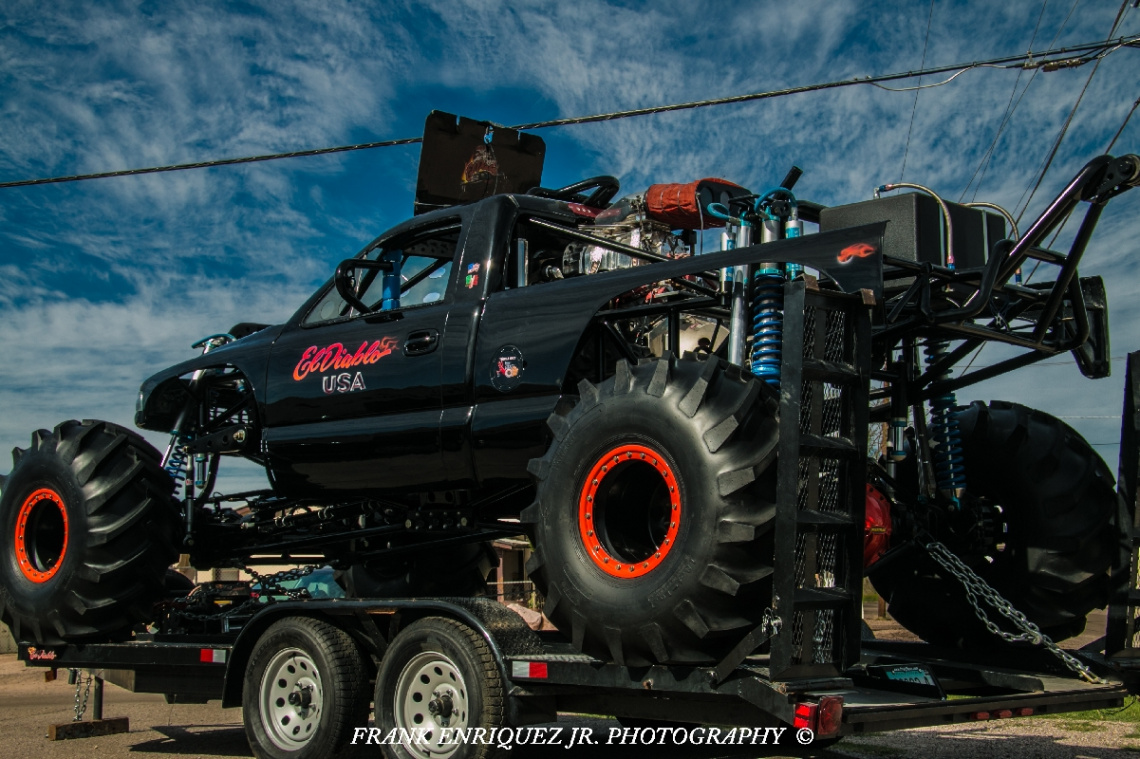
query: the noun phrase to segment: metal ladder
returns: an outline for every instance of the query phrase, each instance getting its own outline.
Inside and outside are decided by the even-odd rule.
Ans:
[[[840,677],[860,657],[862,574],[871,328],[868,304],[861,296],[818,291],[811,279],[789,282],[785,287],[775,542],[776,547],[773,610],[782,622],[780,633],[771,639],[770,673],[773,680]]]

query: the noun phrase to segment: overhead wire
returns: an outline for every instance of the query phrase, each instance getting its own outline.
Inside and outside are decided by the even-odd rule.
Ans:
[[[920,87],[916,87],[908,129],[906,142],[899,182],[905,180],[905,172],[916,113]],[[928,12],[927,25],[920,68],[924,68],[926,59],[934,5],[934,0],[931,0]],[[948,83],[964,72],[959,72],[940,84]],[[890,90],[890,89],[877,84],[875,86]]]
[[[978,183],[971,200],[976,200],[978,190],[989,166],[991,158],[1001,136],[1032,82],[1041,69],[1036,67],[1015,105],[1014,101],[1024,69],[1020,70],[1016,78],[1004,113],[994,137],[960,196],[957,202],[961,203],[977,177]],[[1036,39],[1049,0],[1043,0],[1042,5],[1028,48],[1031,50]]]
[[[1062,126],[1054,143],[1048,154],[1044,165],[1029,195],[1016,218],[1019,223],[1031,203],[1035,194],[1040,187],[1065,137],[1075,115],[1092,80],[1098,69],[1103,57],[1096,57],[1094,65],[1069,114]],[[1131,0],[1123,0],[1106,39],[1106,43],[1112,39],[1126,11]]]
[[[832,89],[908,79],[928,75],[957,72],[986,67],[1015,68],[1037,68],[1045,66],[1054,59],[1083,61],[1085,58],[1065,59],[1063,55],[1107,53],[1120,48],[1140,46],[1140,34],[1121,38],[1115,48],[1105,42],[1089,43],[1062,48],[967,63],[961,63],[922,70],[853,78],[732,96],[542,121],[520,124],[508,128],[516,130],[534,130],[602,122],[700,108],[757,101]],[[421,143],[421,136],[348,145],[151,167],[2,182],[0,189],[170,172],[321,155]]]
[[[1000,138],[1029,89],[1041,68],[1035,68],[1019,97],[1018,87],[1025,69],[1019,71],[997,131],[970,179],[957,200],[960,204],[976,178],[978,182],[970,201],[975,201],[983,180],[991,163],[992,157]],[[1043,0],[1035,27],[1027,48],[1031,51],[1036,40],[1049,0]],[[965,367],[958,376],[964,376],[984,351],[987,343],[983,342],[973,353]],[[1080,0],[1075,0],[1069,12],[1050,43],[1049,48],[1055,43]]]

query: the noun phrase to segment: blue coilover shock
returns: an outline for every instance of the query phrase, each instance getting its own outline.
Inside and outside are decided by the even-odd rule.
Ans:
[[[169,450],[164,466],[164,469],[174,481],[176,495],[180,490],[187,477],[187,465],[188,456],[184,448],[179,445],[178,434],[173,434]]]
[[[955,411],[957,404],[955,394],[949,390],[931,399],[931,418],[930,433],[936,444],[933,454],[935,477],[938,486],[950,499],[956,509],[960,504],[960,498],[966,487],[965,465],[960,428]],[[943,339],[928,338],[924,345],[925,360],[928,367],[934,365],[944,358],[949,342]],[[948,369],[933,380],[949,379],[951,373]]]
[[[778,388],[780,383],[781,351],[783,324],[783,294],[784,276],[776,264],[761,264],[753,278],[752,320],[753,342],[751,353],[751,371],[766,383]]]

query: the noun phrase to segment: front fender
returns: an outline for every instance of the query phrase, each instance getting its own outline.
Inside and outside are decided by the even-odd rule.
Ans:
[[[250,383],[252,391],[259,405],[263,403],[264,381],[270,349],[285,325],[278,325],[263,329],[229,344],[173,366],[155,374],[142,383],[136,405],[135,425],[140,428],[170,433],[187,401],[189,380],[188,376],[199,370],[231,367],[241,372]]]

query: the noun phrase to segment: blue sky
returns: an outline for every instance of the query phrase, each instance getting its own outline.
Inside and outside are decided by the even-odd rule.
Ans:
[[[929,13],[928,67],[1104,39],[1120,6],[1118,0],[1040,0],[927,2],[546,2],[320,3],[100,2],[43,4],[6,0],[0,14],[0,181],[285,151],[418,135],[431,108],[507,124],[773,89],[920,68]],[[130,424],[138,384],[153,372],[191,355],[190,343],[241,321],[277,322],[286,318],[344,257],[411,213],[418,145],[268,163],[0,191],[0,446],[26,445],[29,431],[72,417],[99,417]],[[716,174],[759,190],[778,182],[793,162],[805,169],[796,193],[828,205],[863,200],[881,183],[903,178],[932,186],[950,199],[989,200],[1014,208],[1025,194],[1092,68],[1043,73],[979,68],[917,95],[862,86],[745,104],[548,130],[545,183],[552,187],[604,172],[621,177],[625,191]],[[1012,398],[1066,417],[1095,444],[1118,438],[1124,362],[1116,360],[1111,380],[1084,381],[1066,356],[960,393],[959,398]],[[1032,217],[1087,159],[1102,152],[1138,94],[1138,51],[1125,49],[1106,57],[1096,74],[1049,174],[1026,214]],[[1136,300],[1140,191],[1111,202],[1081,272],[1104,274],[1110,290],[1114,357],[1140,347]],[[981,180],[970,181],[998,129],[1008,102],[1028,87]],[[1115,152],[1140,152],[1140,116],[1124,130]],[[1140,33],[1140,10],[1128,9],[1116,36]],[[975,365],[993,362],[1002,351],[988,348]],[[1116,447],[1098,446],[1115,470]]]

